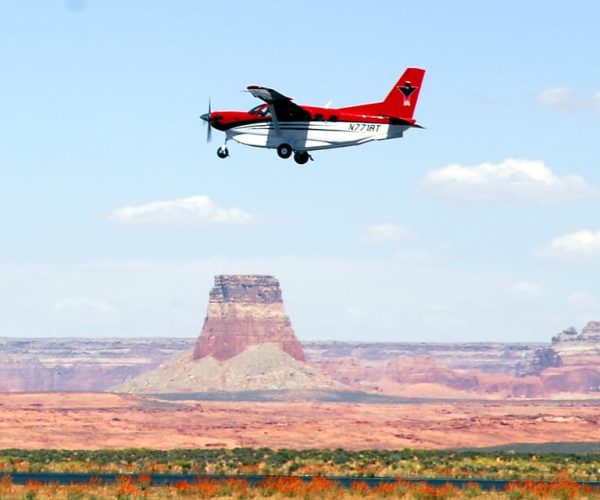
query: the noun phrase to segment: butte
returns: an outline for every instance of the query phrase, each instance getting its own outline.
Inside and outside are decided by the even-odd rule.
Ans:
[[[207,313],[202,330],[193,349],[176,356],[155,369],[145,372],[113,389],[117,392],[144,393],[274,391],[295,391],[331,389],[343,390],[344,386],[307,364],[302,347],[295,334],[289,318],[286,314],[279,282],[275,277],[263,275],[217,275],[214,280],[214,286],[210,292]]]

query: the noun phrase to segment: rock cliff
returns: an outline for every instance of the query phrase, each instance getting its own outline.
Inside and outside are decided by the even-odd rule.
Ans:
[[[600,365],[600,322],[596,321],[590,321],[582,330],[580,334],[572,327],[564,331],[552,338],[552,348],[560,357],[564,366],[588,366],[595,367]]]
[[[519,362],[516,366],[515,375],[519,377],[524,377],[530,375],[538,375],[548,368],[558,367],[562,366],[562,360],[559,354],[551,347],[544,347],[535,349],[533,358],[525,362]]]
[[[138,338],[114,338],[94,339],[72,338],[37,339],[10,339],[0,338],[0,392],[82,391],[103,391],[127,378],[130,378],[155,367],[177,353],[190,347],[192,339]]]
[[[222,362],[238,355],[251,346],[267,343],[276,344],[291,357],[299,361],[305,361],[304,353],[285,312],[282,296],[278,280],[271,276],[257,275],[220,275],[215,277],[214,286],[210,293],[208,309],[203,328],[195,347],[192,358],[196,360],[210,356]]]

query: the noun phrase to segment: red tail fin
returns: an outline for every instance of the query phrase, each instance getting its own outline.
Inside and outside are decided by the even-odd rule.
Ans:
[[[412,118],[415,110],[425,72],[425,70],[417,68],[407,68],[381,105],[382,112],[392,117],[405,118]]]

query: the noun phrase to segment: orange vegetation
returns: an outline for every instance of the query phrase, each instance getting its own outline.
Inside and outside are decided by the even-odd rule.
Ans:
[[[533,481],[509,483],[505,491],[497,492],[482,491],[476,484],[469,484],[464,490],[448,484],[436,487],[423,483],[410,483],[399,480],[394,483],[382,484],[372,488],[363,481],[354,481],[348,489],[341,488],[337,482],[322,478],[315,478],[309,481],[290,477],[272,478],[253,486],[243,480],[229,480],[222,482],[200,478],[193,482],[182,481],[170,486],[152,486],[142,478],[137,481],[127,476],[118,478],[116,484],[103,484],[93,481],[87,484],[60,485],[29,482],[23,486],[14,485],[8,475],[0,478],[0,498],[83,498],[87,496],[105,498],[170,498],[179,497],[202,498],[356,498],[403,498],[412,499],[489,498],[530,499],[558,498],[562,499],[581,498],[597,498],[598,490],[591,487],[582,486],[564,477],[555,482],[545,483],[537,483]]]

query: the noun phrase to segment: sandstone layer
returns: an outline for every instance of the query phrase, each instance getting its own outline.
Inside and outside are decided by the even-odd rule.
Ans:
[[[255,275],[220,275],[215,277],[214,286],[210,293],[207,315],[193,354],[195,360],[210,356],[220,361],[224,361],[240,354],[249,346],[267,343],[277,344],[285,352],[298,361],[305,361],[303,350],[292,328],[290,321],[285,312],[282,296],[278,280],[271,276]]]

